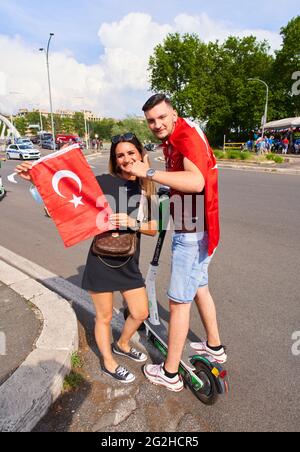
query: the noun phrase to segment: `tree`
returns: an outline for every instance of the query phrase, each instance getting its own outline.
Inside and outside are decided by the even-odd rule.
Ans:
[[[136,135],[141,142],[150,142],[155,140],[145,121],[139,119],[135,117],[128,117],[122,121],[116,122],[112,128],[112,135],[117,135],[126,133],[130,132]]]
[[[195,92],[192,85],[198,65],[201,60],[197,59],[197,50],[201,44],[199,38],[195,35],[186,34],[181,37],[179,33],[168,35],[163,44],[156,47],[153,54],[150,58],[149,62],[150,80],[152,90],[163,92],[171,97],[180,115],[189,115],[193,109]]]
[[[276,52],[276,58],[273,69],[273,75],[275,83],[275,87],[277,92],[277,99],[279,111],[283,113],[278,117],[290,116],[291,117],[300,115],[300,97],[299,93],[293,93],[293,86],[295,83],[295,79],[293,79],[293,74],[300,70],[300,16],[297,16],[290,21],[287,25],[281,29],[281,35],[283,39],[283,44],[281,49]]]
[[[95,137],[97,134],[99,138],[103,140],[110,140],[112,135],[112,129],[116,122],[114,119],[107,118],[103,119],[103,120],[91,123],[91,128],[90,133],[91,137]]]
[[[208,134],[219,142],[225,133],[228,137],[233,130],[237,138],[240,135],[241,131],[245,131],[245,138],[250,130],[255,126],[259,127],[264,110],[266,95],[263,85],[259,83],[253,83],[248,80],[250,78],[259,78],[269,83],[270,74],[273,62],[273,58],[269,53],[269,46],[267,42],[258,42],[254,36],[244,37],[245,38],[230,37],[221,45],[214,46],[213,58],[215,63],[214,71],[212,75],[213,83],[213,89],[210,96],[208,113],[210,120],[208,124]]]
[[[269,81],[273,61],[267,42],[258,42],[256,38],[252,36],[243,38],[229,37],[222,46],[219,42],[205,44],[195,35],[186,34],[181,36],[177,33],[172,35],[168,35],[163,44],[156,47],[152,56],[149,61],[150,81],[152,90],[166,93],[172,100],[179,114],[196,119],[208,120],[207,132],[213,142],[222,142],[224,133],[229,134],[232,130],[236,132],[251,129],[254,123],[260,125],[264,107],[265,95],[260,87],[248,82],[249,77],[259,77]]]
[[[23,117],[18,117],[14,119],[14,125],[18,131],[22,136],[25,135],[28,125],[28,123],[25,117],[21,116]]]
[[[74,130],[80,137],[84,137],[85,135],[85,127],[84,114],[81,112],[75,112],[73,120],[73,124]]]

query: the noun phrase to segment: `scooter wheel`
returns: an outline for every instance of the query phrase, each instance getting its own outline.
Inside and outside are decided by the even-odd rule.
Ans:
[[[6,191],[3,189],[1,189],[0,192],[0,202],[6,195]]]
[[[215,378],[210,369],[203,362],[199,361],[194,364],[196,369],[194,372],[198,377],[200,379],[203,381],[204,385],[200,390],[195,390],[192,385],[192,390],[195,395],[200,401],[206,405],[212,405],[216,403],[218,396],[218,392],[217,387],[215,382]]]

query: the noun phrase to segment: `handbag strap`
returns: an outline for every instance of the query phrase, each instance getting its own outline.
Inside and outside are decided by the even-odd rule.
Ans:
[[[133,256],[129,256],[128,260],[120,265],[116,266],[111,265],[104,261],[103,258],[102,259],[99,255],[97,256],[100,261],[105,265],[110,268],[115,269],[119,269],[123,267],[128,264],[130,260],[131,260]]]

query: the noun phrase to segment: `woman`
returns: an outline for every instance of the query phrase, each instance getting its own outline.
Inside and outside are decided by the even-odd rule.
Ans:
[[[140,241],[140,234],[156,235],[156,222],[152,221],[137,225],[137,219],[130,216],[137,208],[136,201],[141,201],[141,196],[143,191],[149,201],[154,193],[154,185],[148,182],[143,186],[137,178],[131,174],[132,164],[136,161],[147,161],[147,155],[143,160],[144,148],[134,134],[119,135],[112,138],[109,167],[110,174],[96,177],[105,195],[110,197],[115,203],[116,213],[109,219],[117,231],[119,228],[137,231],[137,249],[133,258],[99,257],[94,254],[91,247],[83,277],[82,287],[89,291],[94,303],[96,311],[96,320],[95,331],[96,341],[103,358],[104,365],[102,367],[103,372],[122,382],[128,383],[134,381],[134,375],[118,365],[114,354],[126,356],[138,362],[145,362],[148,356],[130,347],[130,340],[142,323],[148,316],[148,301],[143,278],[139,269]],[[113,312],[113,295],[114,291],[120,291],[128,306],[130,314],[125,323],[121,336],[111,349],[110,328]]]
[[[130,340],[142,323],[148,316],[148,301],[144,281],[139,269],[140,239],[141,234],[155,236],[157,225],[155,221],[138,222],[136,217],[132,216],[137,210],[137,201],[142,202],[142,197],[150,202],[151,196],[155,194],[154,183],[147,181],[141,182],[131,174],[132,164],[136,161],[148,162],[148,156],[144,154],[144,150],[142,145],[135,135],[129,133],[113,137],[110,154],[109,169],[110,173],[96,177],[107,200],[114,200],[116,213],[111,216],[110,221],[116,230],[125,229],[137,232],[137,245],[135,255],[129,258],[105,257],[95,255],[91,247],[88,256],[82,283],[82,287],[89,292],[93,301],[96,313],[95,334],[96,342],[103,358],[102,371],[106,374],[121,382],[130,383],[135,380],[135,376],[125,368],[118,365],[115,355],[121,355],[141,363],[147,361],[147,356],[130,346]],[[121,335],[118,341],[111,346],[111,324],[113,313],[113,295],[114,291],[120,291],[128,306],[130,314],[126,321]],[[24,179],[31,180],[28,171],[32,165],[27,162],[17,166],[16,170]]]

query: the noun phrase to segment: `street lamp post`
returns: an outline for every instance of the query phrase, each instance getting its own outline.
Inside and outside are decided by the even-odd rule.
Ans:
[[[265,126],[266,122],[267,124],[268,107],[269,89],[269,87],[266,82],[258,78],[248,78],[249,81],[256,81],[264,84],[266,88],[266,99],[264,115],[263,120],[262,137],[263,138],[264,138]]]
[[[43,49],[45,48],[40,48],[39,51],[44,52],[45,52],[46,58],[47,71],[48,79],[48,85],[49,93],[50,105],[51,121],[51,125],[53,140],[54,143],[55,141],[55,132],[53,114],[53,107],[52,103],[51,86],[50,80],[49,61],[49,50],[50,42],[52,38],[54,35],[54,33],[50,33],[50,34],[47,46],[47,50]]]
[[[43,132],[43,125],[42,116],[40,108],[39,107],[39,111],[40,123],[40,131]]]

